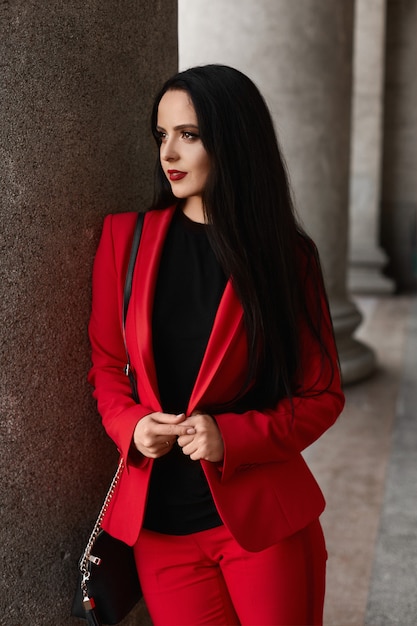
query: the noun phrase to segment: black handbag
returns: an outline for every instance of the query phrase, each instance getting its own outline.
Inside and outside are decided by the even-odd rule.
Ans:
[[[133,608],[142,596],[132,547],[112,537],[101,528],[101,524],[123,470],[125,461],[121,459],[85,549],[79,561],[79,576],[71,612],[74,617],[85,619],[90,626],[114,625],[120,622]],[[124,289],[123,312],[123,335],[127,358],[125,372],[130,378],[133,399],[138,402],[138,398],[136,382],[130,368],[130,362],[125,339],[125,323],[131,291],[133,273],[143,225],[144,214],[139,212],[134,234]]]
[[[79,577],[72,608],[72,615],[84,619],[92,626],[100,626],[104,624],[113,625],[119,623],[133,608],[142,596],[132,547],[112,537],[101,528],[101,523],[111,499],[124,466],[122,458],[83,554],[79,562]]]

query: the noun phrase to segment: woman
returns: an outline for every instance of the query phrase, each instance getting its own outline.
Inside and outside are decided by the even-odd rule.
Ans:
[[[126,360],[121,320],[123,289],[136,215],[132,213],[107,216],[95,261],[90,332],[93,364],[90,378],[106,430],[127,463],[102,526],[111,534],[133,546],[144,597],[155,626],[186,625],[321,625],[324,595],[326,552],[319,520],[325,500],[300,453],[335,422],[344,405],[333,332],[316,248],[295,219],[286,172],[268,110],[256,86],[241,72],[225,66],[211,65],[187,70],[169,79],[155,99],[151,127],[159,148],[155,203],[145,216],[126,324],[126,344],[138,385],[139,405],[133,401],[129,381],[122,371]]]

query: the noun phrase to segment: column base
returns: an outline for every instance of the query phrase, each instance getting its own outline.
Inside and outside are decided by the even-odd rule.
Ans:
[[[360,266],[353,266],[349,268],[348,279],[348,288],[350,293],[364,295],[389,295],[394,293],[395,289],[395,285],[393,281],[380,273],[380,267]]]
[[[376,356],[374,351],[366,345],[353,337],[353,333],[362,321],[362,316],[354,304],[346,299],[331,301],[331,310],[337,346],[338,347],[342,379],[344,385],[346,385],[357,382],[366,378],[373,374],[376,368]]]
[[[369,245],[369,247],[353,247],[352,249],[348,272],[348,289],[351,294],[371,295],[386,295],[393,294],[395,290],[395,282],[382,274],[382,268],[388,264],[388,257],[382,249],[378,247]]]

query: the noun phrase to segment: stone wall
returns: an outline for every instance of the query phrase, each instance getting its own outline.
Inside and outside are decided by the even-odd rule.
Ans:
[[[150,203],[155,152],[148,122],[152,97],[160,85],[177,67],[177,4],[175,0],[108,2],[70,0],[42,3],[26,0],[0,3],[0,85],[2,120],[0,128],[0,214],[1,218],[0,313],[0,368],[1,560],[0,623],[5,626],[41,626],[73,624],[69,614],[76,577],[76,563],[116,465],[116,452],[103,433],[86,378],[89,367],[88,327],[91,267],[104,215],[110,212],[133,211]],[[144,608],[139,607],[140,623],[149,623]]]

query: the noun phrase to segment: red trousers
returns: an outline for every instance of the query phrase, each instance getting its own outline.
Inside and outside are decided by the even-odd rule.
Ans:
[[[140,579],[145,600],[154,626],[316,626],[322,624],[327,554],[321,526],[318,520],[303,530],[260,552],[249,552],[240,547],[224,526],[184,536],[166,535],[142,530],[134,549]]]

